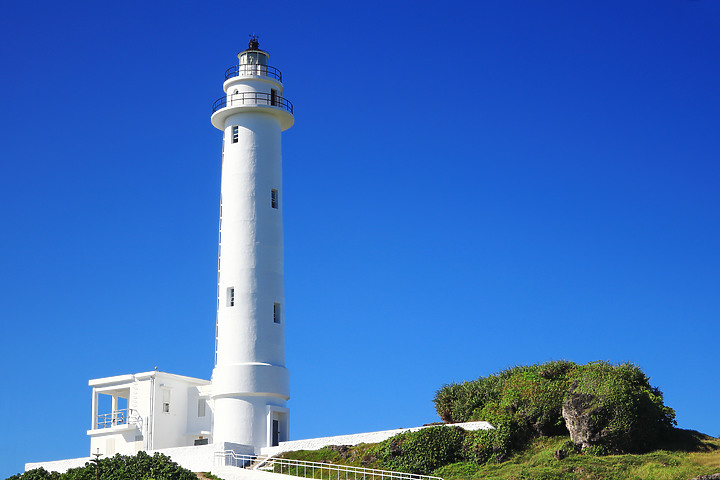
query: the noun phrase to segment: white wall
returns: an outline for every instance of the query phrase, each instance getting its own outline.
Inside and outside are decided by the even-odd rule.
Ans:
[[[175,462],[183,467],[195,472],[205,472],[210,471],[215,465],[215,452],[221,452],[227,450],[232,450],[240,454],[253,454],[253,447],[229,443],[223,443],[221,444],[212,444],[200,446],[189,446],[154,450],[146,452],[151,456],[156,452],[169,456]],[[34,462],[25,464],[25,471],[42,467],[49,471],[55,471],[63,473],[72,468],[83,467],[86,463],[92,459],[89,457],[45,462]]]
[[[224,474],[225,469],[248,471],[233,467],[224,467],[222,476],[215,466],[215,452],[232,450],[240,454],[253,454],[253,446],[226,442],[199,446],[189,446],[154,450],[147,453],[151,455],[156,451],[171,457],[173,461],[194,472],[209,471],[228,480],[233,480]],[[330,445],[356,445],[362,443],[372,443],[379,442],[398,434],[409,431],[416,431],[430,426],[362,433],[283,442],[278,447],[266,447],[261,450],[261,455],[276,455],[282,452],[300,450],[314,450]],[[89,461],[90,457],[46,462],[34,462],[25,464],[25,470],[42,467],[49,471],[57,471],[63,474],[67,469],[84,466],[85,462]],[[468,422],[446,426],[457,426],[469,431],[495,428],[487,422]],[[240,473],[242,479],[255,480],[263,480],[263,476]],[[272,477],[264,477],[266,480]]]
[[[424,428],[429,428],[433,426],[419,427],[362,433],[310,439],[281,442],[279,446],[273,447],[266,447],[261,449],[261,454],[270,456],[279,454],[284,452],[300,450],[316,450],[331,445],[357,445],[361,443],[377,443],[404,432],[411,431],[417,431]],[[476,430],[485,430],[494,428],[489,422],[465,422],[446,426],[457,426],[469,431]]]
[[[68,469],[73,468],[83,467],[85,463],[90,461],[92,457],[85,457],[81,458],[69,459],[44,462],[30,462],[25,464],[25,471],[27,471],[41,467],[46,469],[48,471],[55,471],[61,473],[65,473]]]

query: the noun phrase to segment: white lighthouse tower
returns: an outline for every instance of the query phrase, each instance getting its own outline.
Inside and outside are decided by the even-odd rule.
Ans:
[[[214,443],[228,442],[250,446],[257,452],[263,447],[275,445],[288,439],[288,410],[285,405],[289,397],[288,371],[285,367],[283,249],[283,209],[281,132],[291,127],[294,121],[292,104],[283,97],[282,75],[278,69],[268,65],[268,53],[260,49],[256,38],[252,36],[248,48],[238,54],[239,64],[226,71],[223,87],[226,94],[214,103],[211,123],[223,132],[223,144],[218,273],[218,292],[215,364],[212,376],[212,398],[214,406],[212,434]]]

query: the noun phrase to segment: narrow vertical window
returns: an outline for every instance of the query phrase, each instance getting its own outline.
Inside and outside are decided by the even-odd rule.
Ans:
[[[276,89],[271,89],[271,104],[272,106],[276,106],[277,104],[277,97],[278,97]]]
[[[281,307],[280,303],[274,303],[273,308],[273,317],[274,323],[281,323]]]
[[[171,391],[164,387],[162,391],[163,395],[162,412],[165,413],[169,413],[170,411]]]
[[[228,287],[227,292],[227,306],[229,307],[233,307],[235,303],[234,292],[234,287]]]
[[[278,209],[279,207],[279,199],[278,190],[276,189],[272,189],[271,192],[271,205],[273,209]]]
[[[236,126],[232,126],[232,143],[237,143],[239,138],[239,126],[235,125]]]

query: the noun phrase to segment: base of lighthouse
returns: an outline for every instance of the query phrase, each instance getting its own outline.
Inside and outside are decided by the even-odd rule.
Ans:
[[[216,414],[225,420],[222,424],[216,423],[214,427],[214,441],[234,443],[244,445],[253,446],[254,453],[259,453],[261,448],[269,446],[276,446],[289,439],[288,424],[289,410],[285,405],[285,401],[278,398],[271,399],[264,397],[228,397],[214,400]]]
[[[275,446],[289,439],[288,425],[289,409],[285,406],[289,396],[289,376],[286,367],[264,363],[255,362],[240,364],[219,366],[214,369],[212,380],[213,427],[213,442],[228,442],[252,447],[257,454],[263,447]]]

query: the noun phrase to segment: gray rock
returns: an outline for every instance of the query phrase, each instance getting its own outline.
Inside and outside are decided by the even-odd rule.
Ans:
[[[564,419],[572,441],[583,449],[602,443],[603,437],[603,431],[601,427],[595,424],[593,420],[594,414],[599,413],[598,409],[593,407],[597,396],[587,394],[575,393],[575,389],[576,385],[574,384],[568,393],[562,407],[562,415]]]

